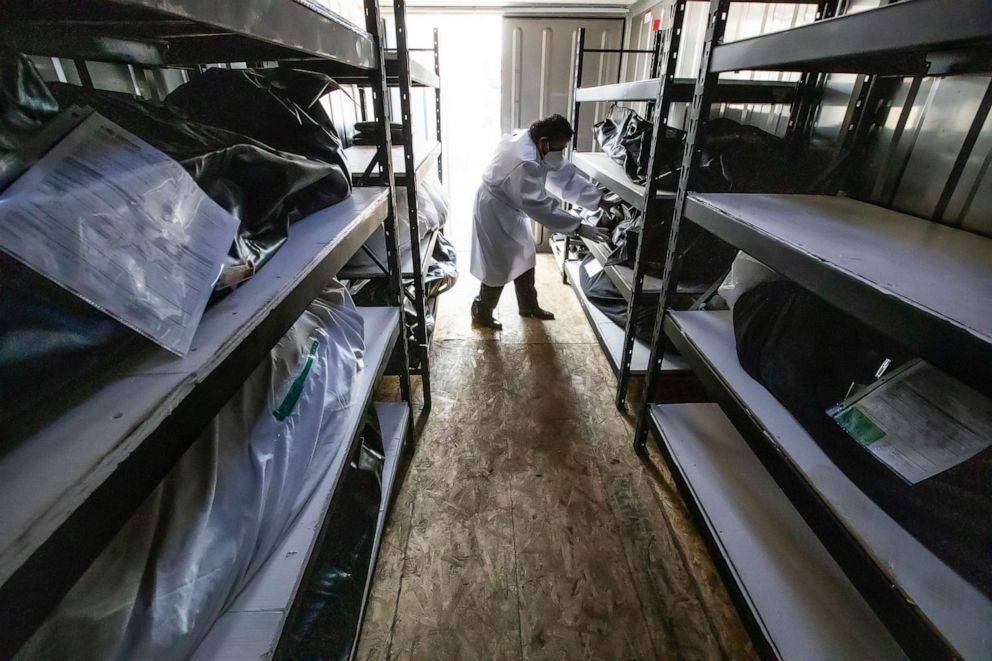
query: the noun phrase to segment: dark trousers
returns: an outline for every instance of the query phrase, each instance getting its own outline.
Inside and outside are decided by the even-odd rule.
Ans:
[[[535,271],[533,267],[514,279],[514,287],[519,309],[523,311],[531,310],[537,307],[537,291],[535,285]],[[484,313],[490,313],[496,308],[504,286],[488,286],[481,283],[479,297],[479,309]]]

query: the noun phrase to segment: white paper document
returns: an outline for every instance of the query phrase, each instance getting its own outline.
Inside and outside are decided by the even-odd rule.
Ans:
[[[100,115],[93,113],[0,195],[0,249],[22,263],[175,354],[185,356],[240,222],[206,196],[180,164]]]
[[[964,462],[992,444],[992,401],[924,361],[915,360],[828,412],[845,431],[879,460],[910,484],[915,484]]]

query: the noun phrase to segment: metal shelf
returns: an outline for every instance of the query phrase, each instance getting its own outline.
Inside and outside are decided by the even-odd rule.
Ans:
[[[365,322],[367,345],[365,356],[366,366],[357,384],[362,402],[353,406],[345,423],[351,431],[348,444],[340,446],[332,464],[301,513],[255,576],[234,601],[215,622],[191,658],[199,660],[229,659],[235,661],[266,658],[279,647],[296,606],[306,591],[313,557],[318,556],[328,522],[333,516],[346,471],[360,444],[365,411],[399,334],[399,314],[397,308],[358,308]],[[409,409],[405,403],[377,404],[386,458],[382,477],[383,491],[369,571],[370,580],[381,541],[381,528],[387,512],[399,451],[406,433]],[[367,596],[367,580],[363,606]]]
[[[600,184],[619,195],[626,202],[640,209],[643,202],[644,186],[634,183],[626,174],[623,168],[604,153],[596,152],[573,152],[570,158],[576,167]],[[658,199],[675,199],[675,193],[670,191],[663,191],[658,193]]]
[[[376,146],[354,145],[343,150],[351,170],[353,182],[358,185],[362,175],[378,151]],[[419,159],[415,174],[418,181],[426,177],[432,169],[436,169],[437,161],[441,153],[441,142],[434,141],[421,144],[414,143],[414,154],[424,154]],[[405,187],[407,183],[405,168],[404,147],[400,145],[392,147],[392,152],[394,167],[394,179],[397,186]]]
[[[787,30],[718,45],[713,50],[711,71],[764,70],[833,72],[910,76],[932,75],[989,69],[992,38],[992,4],[985,0],[905,0],[882,7],[823,20]]]
[[[773,81],[723,80],[718,87],[714,96],[714,103],[784,104],[793,102],[796,86],[795,82]],[[662,78],[653,78],[644,80],[575,89],[575,100],[581,102],[610,102],[615,101],[638,102],[652,102],[656,100]],[[695,79],[684,78],[675,80],[670,90],[665,91],[673,102],[687,103],[692,101],[695,85]]]
[[[624,338],[624,328],[616,324],[590,302],[581,288],[579,269],[583,267],[579,261],[566,261],[565,268],[569,283],[578,298],[580,305],[590,324],[615,374],[619,376]],[[630,371],[631,375],[642,375],[646,373],[650,347],[635,337]],[[689,366],[679,355],[665,355],[662,367],[662,373],[688,372]]]
[[[307,62],[305,68],[319,70],[330,75],[341,85],[352,85],[365,86],[369,84],[368,78],[330,62],[316,60]],[[440,80],[438,75],[431,69],[411,57],[409,63],[412,87],[432,88],[436,89],[440,87]],[[387,51],[385,60],[386,68],[387,84],[391,87],[399,86],[399,67],[396,50]]]
[[[743,370],[737,357],[731,312],[668,311],[663,330],[792,501],[826,547],[893,633],[908,649],[948,647],[965,658],[987,657],[990,642],[988,623],[992,621],[992,603],[902,528],[843,474],[784,407],[766,389]]]
[[[350,264],[342,268],[337,277],[341,279],[357,280],[386,278],[390,277],[388,273],[384,273],[376,264],[364,264],[355,266]],[[426,278],[426,270],[432,261],[432,254],[440,230],[432,230],[421,239],[421,263],[423,267],[423,272]],[[404,278],[414,278],[412,250],[401,252],[401,262],[402,274]],[[378,245],[384,247],[384,236],[380,236]],[[385,265],[385,255],[377,254],[382,260]],[[364,254],[360,251],[355,253],[355,257]],[[369,244],[373,243],[371,238]],[[373,247],[373,252],[377,251]]]
[[[843,658],[902,659],[901,650],[758,460],[716,404],[650,405],[650,416],[660,448],[710,550],[763,659]]]
[[[927,359],[981,390],[992,384],[992,258],[992,239],[848,198],[828,196],[744,194],[692,194],[687,202],[685,217],[839,307],[898,340]]]
[[[239,0],[235,2],[212,2],[208,0],[89,0],[83,4],[73,0],[38,2],[31,0],[0,0],[0,35],[6,43],[33,55],[56,55],[96,61],[109,61],[154,66],[266,61],[319,57],[362,70],[376,67],[376,55],[371,35],[327,9],[291,0]]]
[[[613,285],[628,302],[632,294],[633,270],[629,267],[618,265],[606,265],[612,251],[610,247],[605,244],[582,238],[583,242],[589,251],[603,268]],[[662,279],[645,274],[643,289],[644,295],[657,297],[662,290]]]
[[[387,190],[380,188],[356,189],[351,197],[291,225],[288,240],[259,273],[205,313],[195,335],[191,352],[182,359],[154,347],[118,367],[89,397],[63,411],[52,412],[52,418],[0,458],[0,626],[12,641],[39,622],[89,565],[147,494],[156,486],[183,452],[317,295],[387,216]]]

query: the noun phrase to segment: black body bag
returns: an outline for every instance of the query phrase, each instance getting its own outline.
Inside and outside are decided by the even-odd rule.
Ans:
[[[355,133],[352,138],[353,145],[368,146],[378,146],[379,142],[379,125],[377,122],[361,121],[354,124]],[[394,145],[402,145],[404,141],[402,129],[402,125],[397,123],[390,123],[391,143]]]
[[[634,183],[642,184],[646,181],[653,131],[652,124],[628,108],[613,105],[606,119],[593,126],[594,137],[597,143],[611,159],[622,166],[627,175]],[[676,129],[666,128],[666,134],[659,157],[668,163],[668,170],[674,172],[678,171],[682,156],[682,143],[685,133]]]
[[[628,306],[627,302],[612,283],[603,269],[591,277],[587,273],[587,266],[595,261],[594,256],[588,255],[584,259],[579,269],[580,277],[580,286],[587,299],[608,318],[623,329],[626,325]],[[653,304],[645,304],[635,307],[636,314],[634,326],[634,336],[649,344],[652,340],[654,323],[657,312],[657,302]]]
[[[774,395],[808,432],[831,460],[866,494],[912,535],[984,593],[992,597],[992,530],[987,523],[992,509],[992,449],[985,450],[969,460],[914,485],[909,485],[851,438],[825,411],[843,399],[851,383],[871,384],[878,367],[887,358],[893,360],[891,370],[913,357],[899,344],[787,280],[761,284],[739,298],[732,309],[738,357],[744,369]]]
[[[315,100],[334,85],[326,76],[282,69],[264,73],[224,70],[214,76],[205,74],[173,92],[178,103],[188,103],[189,113],[175,104],[150,103],[130,96],[57,83],[46,84],[28,59],[9,49],[0,51],[0,94],[5,104],[0,122],[1,157],[7,157],[53,120],[61,107],[88,106],[180,162],[208,196],[241,220],[227,266],[251,265],[256,270],[287,240],[289,223],[350,195],[350,177],[338,140]],[[10,443],[30,432],[31,427],[95,386],[97,380],[123,355],[149,344],[130,330],[11,260],[1,260],[0,273],[0,439]],[[212,98],[208,108],[184,99],[184,95],[207,83],[215,88],[197,91]],[[256,137],[194,119],[193,115],[251,133]]]

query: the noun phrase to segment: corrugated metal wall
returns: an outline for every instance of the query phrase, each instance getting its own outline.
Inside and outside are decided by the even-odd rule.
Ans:
[[[586,49],[620,49],[623,22],[615,18],[592,19],[527,16],[504,16],[503,21],[501,131],[507,133],[553,113],[569,116],[573,102],[574,60],[579,28],[585,28]],[[620,62],[617,54],[586,53],[583,63],[582,86],[593,86],[617,82]],[[592,149],[592,125],[603,118],[609,107],[607,103],[585,104],[581,111],[577,128],[580,150]]]
[[[991,93],[992,77],[985,75],[960,75],[941,78],[904,79],[895,86],[884,125],[874,138],[863,166],[856,171],[857,180],[852,183],[852,194],[878,204],[992,236],[992,116],[976,116],[983,99]],[[801,24],[813,19],[813,7],[790,4],[732,4],[727,31],[727,41]],[[820,147],[835,148],[839,143],[856,75],[833,75],[828,78],[812,138]],[[699,62],[707,7],[706,2],[689,2],[678,77],[694,75]],[[748,106],[723,106],[719,113],[781,135],[784,131],[786,107]],[[672,0],[663,0],[650,8],[628,16],[626,48],[651,48],[651,21],[670,9]],[[647,77],[648,56],[629,57],[623,68],[626,81]],[[862,11],[884,4],[884,0],[853,0],[846,11]],[[971,130],[979,131],[972,149],[963,149]],[[953,167],[960,160],[964,165],[959,177],[951,178]],[[684,121],[685,105],[675,114],[676,122]],[[772,77],[780,74],[760,73],[755,76]]]
[[[738,4],[732,5],[728,19],[727,40],[734,40],[754,36],[766,31],[784,29],[812,21],[816,12],[812,6],[796,4]],[[708,2],[697,2],[688,3],[676,73],[677,78],[694,78],[697,74],[703,46]],[[629,17],[625,49],[648,50],[652,48],[654,37],[653,22],[660,19],[663,27],[670,26],[674,0],[662,0],[651,7]],[[750,104],[722,104],[716,114],[754,125],[780,135],[785,133],[788,107]],[[650,54],[629,55],[624,62],[625,81],[650,77]],[[726,76],[745,79],[771,79],[792,80],[798,78],[798,74],[782,74],[771,72],[742,72]],[[683,127],[689,104],[676,104],[672,113],[672,124],[677,127]],[[639,113],[644,113],[644,104],[633,104]]]

